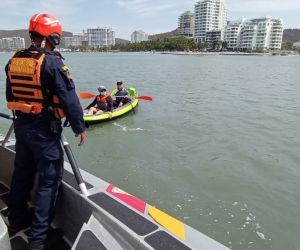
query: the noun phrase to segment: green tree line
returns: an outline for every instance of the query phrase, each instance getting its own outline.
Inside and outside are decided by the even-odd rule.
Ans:
[[[191,39],[183,37],[174,37],[176,38],[165,39],[161,41],[160,40],[152,41],[146,41],[138,43],[134,43],[123,45],[116,45],[111,48],[116,49],[123,51],[149,51],[153,50],[160,51],[188,51],[198,49],[198,44],[195,43],[193,39]]]
[[[78,47],[71,47],[70,49],[73,51],[79,50],[80,51],[122,51],[126,52],[130,51],[134,52],[145,51],[194,51],[213,50],[222,51],[227,49],[228,43],[224,41],[215,41],[209,45],[206,43],[197,43],[192,39],[184,37],[175,37],[171,38],[167,38],[162,40],[154,40],[144,41],[139,43],[117,44],[113,46],[103,47],[86,47],[82,46]],[[298,50],[295,48],[293,48],[293,43],[283,43],[282,49],[287,50]],[[262,53],[267,51],[262,48],[256,48],[258,49],[243,51],[246,52],[260,52]]]
[[[173,38],[158,40],[152,41],[152,40],[140,42],[140,43],[117,44],[113,46],[96,48],[86,47],[74,47],[70,49],[74,50],[79,49],[79,50],[84,51],[106,51],[110,50],[127,51],[154,51],[152,50],[159,51],[187,51],[202,50],[207,47],[205,44],[199,44],[197,43],[192,39],[187,38],[183,37],[175,37]]]

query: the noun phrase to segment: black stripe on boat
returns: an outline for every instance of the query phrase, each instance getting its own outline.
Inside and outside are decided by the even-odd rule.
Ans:
[[[22,237],[18,236],[16,237],[15,237],[11,240],[10,244],[11,242],[11,248],[14,250],[19,250],[28,249],[28,245],[24,239]]]
[[[2,209],[8,206],[2,201],[1,196],[0,199],[0,210],[2,210],[1,213],[4,217],[3,210]]]
[[[0,195],[1,195],[8,192],[10,190],[8,188],[1,183],[0,184]]]
[[[159,231],[152,234],[150,235],[145,238],[145,241],[156,250],[164,250],[168,249],[177,250],[192,250],[181,242],[164,231]]]
[[[63,232],[62,230],[58,228],[54,229],[53,227],[50,227],[47,234],[47,238],[45,244],[46,248],[44,249],[55,250],[70,250],[71,248],[66,242],[63,238]],[[31,229],[29,227],[24,233],[27,237],[31,234],[30,233]],[[14,250],[13,248],[12,250]]]
[[[10,145],[5,148],[7,148],[12,149],[10,150],[15,151],[15,145]]]
[[[75,189],[76,189],[80,191],[79,187],[76,181],[75,176],[71,173],[65,170],[64,169],[63,180],[65,182]],[[91,183],[85,182],[87,189],[89,189],[93,188],[93,185],[89,184]]]
[[[139,235],[142,236],[146,235],[158,229],[158,226],[148,220],[142,216],[138,214],[126,206],[117,201],[109,196],[103,193],[99,193],[89,196],[89,199],[105,210],[116,218],[128,227]]]
[[[7,206],[5,209],[1,210],[1,213],[3,217],[8,217],[9,212]],[[0,200],[0,204],[1,202],[3,200]]]
[[[77,244],[75,250],[87,250],[85,249],[92,250],[108,250],[90,230],[85,230],[87,231],[83,231]]]
[[[4,203],[8,205],[9,199],[9,191],[8,193],[1,195],[0,198]]]

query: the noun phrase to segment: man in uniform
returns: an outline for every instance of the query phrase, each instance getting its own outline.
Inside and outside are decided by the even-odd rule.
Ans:
[[[6,84],[6,96],[9,109],[12,109],[16,117],[14,124],[16,139],[15,169],[12,178],[9,205],[9,219],[11,232],[16,232],[32,224],[28,238],[30,245],[30,249],[44,249],[47,233],[53,216],[55,203],[63,172],[63,152],[60,140],[62,130],[61,123],[61,118],[65,116],[68,120],[74,133],[80,137],[80,146],[86,142],[86,134],[82,108],[75,91],[75,87],[67,66],[62,62],[62,56],[53,49],[59,44],[62,33],[62,27],[60,23],[54,16],[44,13],[40,13],[33,16],[30,21],[29,29],[32,45],[27,49],[16,53],[6,66],[7,79]],[[38,177],[38,187],[33,215],[29,213],[28,204],[36,173]]]

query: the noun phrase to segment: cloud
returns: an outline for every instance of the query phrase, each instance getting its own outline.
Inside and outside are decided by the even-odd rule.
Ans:
[[[175,12],[179,13],[188,10],[193,10],[195,3],[199,0],[117,0],[117,3],[120,7],[125,8],[131,12],[143,16],[159,16],[164,12],[167,14],[171,12]],[[255,13],[259,14],[264,13],[268,13],[284,11],[291,11],[300,10],[300,0],[235,0],[224,0],[225,4],[230,13],[238,12],[251,13]]]
[[[0,29],[12,29],[27,28],[30,17],[36,13],[43,12],[50,13],[56,16],[63,24],[68,24],[67,20],[71,23],[76,15],[82,11],[82,5],[87,3],[83,0],[67,0],[63,1],[59,0],[49,0],[45,1],[41,0],[32,1],[18,0],[0,0],[0,7],[1,25]]]
[[[63,1],[59,0],[49,0],[45,1],[41,0],[32,1],[18,0],[0,0],[0,13],[5,16],[13,16],[18,15],[23,17],[32,15],[38,12],[46,12],[51,13],[57,16],[67,16],[75,13],[80,10],[81,4],[85,2],[84,0],[67,0]]]
[[[298,0],[246,0],[240,1],[242,0],[227,0],[229,1],[225,1],[225,3],[229,12],[241,12],[250,13],[248,12],[257,13],[268,13],[284,11],[291,11],[300,10],[300,1]]]
[[[116,28],[124,26],[132,27],[132,30],[140,28],[152,33],[162,30],[170,30],[177,26],[178,15],[187,10],[194,11],[194,6],[198,0],[92,0],[88,1],[84,0],[37,0],[33,1],[19,0],[0,0],[0,14],[1,18],[0,29],[14,29],[27,27],[29,19],[32,15],[38,12],[48,12],[54,14],[63,24],[65,29],[79,31],[83,28],[87,27],[108,25]],[[279,16],[283,18],[285,23],[292,27],[299,26],[299,23],[297,15],[300,10],[300,0],[224,0],[227,9],[229,13],[230,19],[238,19],[244,17],[252,18],[262,16],[267,14],[275,17]]]
[[[159,0],[118,0],[118,5],[127,9],[130,11],[139,15],[145,15],[149,16],[152,15],[161,14],[161,12],[167,12],[176,10],[183,11],[185,10],[186,6],[190,9],[193,9],[194,1],[195,0],[184,0],[186,1],[178,0],[163,0],[165,1]]]

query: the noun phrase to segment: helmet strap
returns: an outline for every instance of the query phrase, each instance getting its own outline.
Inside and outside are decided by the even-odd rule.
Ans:
[[[43,38],[41,45],[42,50],[44,47],[45,49],[46,42],[46,38]]]
[[[36,47],[37,48],[41,48],[41,45],[43,38],[42,36],[35,32],[30,32],[30,37],[32,46]]]

